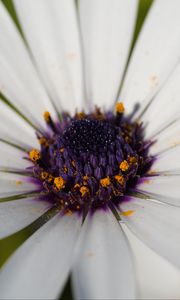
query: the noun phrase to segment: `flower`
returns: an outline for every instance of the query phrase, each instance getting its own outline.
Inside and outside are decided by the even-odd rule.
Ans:
[[[15,112],[6,103],[0,102],[0,118],[2,122],[0,129],[1,142],[0,153],[1,157],[0,194],[0,236],[2,240],[25,227],[29,229],[29,238],[17,250],[3,267],[0,276],[0,298],[57,298],[71,269],[75,298],[80,299],[136,298],[135,272],[133,268],[133,259],[127,239],[130,234],[127,227],[148,246],[177,267],[180,267],[180,253],[179,164],[179,62],[180,34],[179,1],[161,0],[154,2],[131,57],[127,70],[125,71],[135,21],[137,1],[80,0],[77,5],[73,0],[31,1],[15,0],[15,5],[28,47],[24,43],[2,4],[0,6],[1,33],[0,62],[0,88],[2,93],[17,111]],[[99,184],[87,182],[93,171]],[[104,175],[99,160],[109,168]],[[98,208],[99,202],[95,197],[96,191],[103,202]],[[94,109],[94,105],[98,105],[103,110]],[[86,164],[87,157],[91,161],[91,165]],[[60,174],[56,174],[57,168],[62,169]],[[143,137],[142,121],[145,129]],[[62,202],[56,200],[60,195]],[[113,113],[114,106],[118,112]],[[74,178],[72,183],[68,177]]]

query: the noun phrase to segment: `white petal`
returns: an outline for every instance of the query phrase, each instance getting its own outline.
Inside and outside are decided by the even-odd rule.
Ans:
[[[27,240],[16,252],[3,268],[0,277],[0,298],[7,299],[53,299],[57,298],[59,293],[63,286],[68,274],[71,265],[73,249],[80,229],[81,220],[76,217],[78,216],[66,216],[61,218],[59,215],[49,221]]]
[[[131,200],[123,202],[120,206],[122,211],[125,212],[130,211],[131,213],[126,216],[121,215],[122,219],[126,222],[127,226],[145,243],[152,249],[175,265],[175,266],[180,268],[180,255],[179,257],[180,249],[180,208],[160,203],[150,200],[144,200],[133,197]]]
[[[45,110],[49,110],[53,114],[54,110],[32,64],[30,57],[20,36],[10,17],[8,15],[2,4],[0,2],[0,37],[1,35],[0,44],[0,90],[8,99],[12,104],[16,107],[29,119],[37,126],[44,126],[44,121],[42,115]]]
[[[168,299],[179,299],[180,293],[180,271],[174,266],[143,243],[129,230],[125,224],[122,224],[129,241],[132,248],[133,255],[135,266],[137,283],[137,287],[139,292],[136,299],[152,299],[157,300]]]
[[[82,64],[81,59],[81,52],[79,38],[77,21],[75,7],[75,1],[59,0],[40,0],[36,1],[36,4],[30,0],[25,1],[21,0],[15,0],[16,7],[24,32],[38,68],[48,92],[55,104],[58,110],[60,110],[60,106],[64,109],[70,110],[72,112],[76,107],[81,108],[84,100],[83,93]]]
[[[39,190],[38,186],[36,185],[32,182],[30,182],[29,177],[26,177],[21,175],[6,173],[0,172],[0,199],[6,197],[8,197],[14,195],[26,193],[26,192],[37,191]]]
[[[77,257],[75,266],[73,269],[73,280],[76,299],[134,299],[135,295],[135,291],[132,265],[131,260],[131,254],[126,240],[120,227],[111,212],[98,211],[92,216],[88,216],[83,227],[77,250]]]
[[[8,144],[0,141],[0,168],[3,169],[11,168],[24,169],[30,166],[31,166],[31,162],[30,162],[27,160],[23,158],[28,156],[27,155],[24,151],[22,151],[20,150],[15,147]]]
[[[1,239],[17,231],[22,229],[34,221],[39,217],[46,211],[47,211],[49,207],[49,203],[44,202],[40,200],[39,201],[34,199],[35,198],[27,198],[25,199],[19,199],[15,201],[11,201],[2,203],[0,203],[0,239]]]
[[[87,93],[88,99],[91,103],[96,104],[105,108],[111,108],[115,101],[123,74],[127,58],[129,53],[129,49],[133,32],[136,14],[137,2],[136,0],[111,0],[113,1],[105,0],[79,0],[79,6],[80,22],[82,34],[85,59],[85,69]]]
[[[151,147],[150,146],[149,152],[151,155],[155,155],[166,150],[171,149],[179,145],[180,143],[180,118],[175,118],[173,117],[170,122],[166,122],[163,127],[159,127],[159,132],[154,136],[150,139],[156,141]],[[147,129],[149,133],[149,127],[151,127],[150,123]],[[151,124],[153,123],[157,123],[153,121]]]
[[[148,124],[146,131],[146,135],[147,137],[155,133],[159,130],[159,128],[165,124],[170,120],[171,120],[175,119],[178,115],[179,118],[180,112],[180,83],[179,85],[180,79],[180,64],[179,62],[176,68],[166,83],[158,94],[153,100],[151,104],[143,116],[142,120],[143,120],[145,124]],[[156,120],[156,122],[153,121]],[[177,138],[178,140],[178,135]]]
[[[27,144],[30,147],[35,147],[39,146],[39,144],[35,134],[35,130],[22,119],[21,117],[5,104],[1,101],[0,102],[0,138],[1,138],[9,142],[14,143],[18,145],[25,145],[27,148]]]
[[[177,147],[173,147],[159,155],[153,163],[152,167],[151,168],[150,173],[157,172],[166,172],[180,170],[180,158],[179,160],[180,154],[180,145],[175,146]]]
[[[144,193],[154,199],[160,200],[160,201],[174,205],[180,206],[180,176],[153,176],[155,177],[142,178],[142,183],[137,185],[136,190]]]
[[[162,85],[168,77],[175,67],[179,59],[180,45],[180,20],[179,16],[180,4],[180,0],[173,0],[173,6],[171,0],[160,0],[154,2],[141,32],[132,56],[124,83],[121,95],[120,96],[120,100],[125,102],[127,112],[131,112],[137,102],[141,105],[138,114],[143,111],[146,106]]]

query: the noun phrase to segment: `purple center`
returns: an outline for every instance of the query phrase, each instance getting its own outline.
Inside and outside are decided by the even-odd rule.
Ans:
[[[30,157],[34,164],[34,174],[50,201],[54,202],[66,209],[83,212],[90,208],[93,212],[96,208],[106,207],[109,205],[117,205],[123,201],[125,195],[127,195],[132,187],[134,187],[139,179],[146,174],[152,163],[153,158],[148,155],[148,151],[150,143],[144,141],[142,124],[136,122],[132,122],[130,118],[124,117],[123,113],[118,113],[114,114],[111,112],[103,113],[98,109],[89,114],[81,113],[71,117],[68,114],[64,113],[59,121],[55,124],[50,116],[46,117],[46,121],[51,130],[51,134],[46,133],[38,137],[41,145],[41,149],[38,154],[31,151]]]

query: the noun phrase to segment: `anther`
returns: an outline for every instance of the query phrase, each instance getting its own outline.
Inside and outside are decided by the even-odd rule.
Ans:
[[[123,186],[125,182],[124,177],[121,175],[115,175],[114,177],[119,184]]]
[[[55,177],[54,180],[54,185],[57,191],[59,191],[65,187],[65,180],[61,177]]]
[[[45,146],[43,147],[48,147],[48,143],[46,139],[47,138],[41,137],[39,140],[40,145]]]
[[[40,178],[43,180],[47,179],[49,175],[48,172],[44,171],[42,173],[41,171]]]
[[[80,192],[82,196],[82,198],[85,194],[89,193],[89,188],[85,186],[81,186],[83,187],[80,187]]]
[[[120,164],[119,168],[124,172],[125,172],[129,169],[129,165],[127,161],[125,160],[123,160]]]
[[[101,186],[106,187],[110,185],[111,183],[110,179],[111,178],[107,177],[100,180],[100,182]]]
[[[31,161],[36,162],[40,160],[41,156],[40,151],[36,149],[32,149],[29,153],[29,157]]]
[[[53,131],[56,133],[57,133],[57,129],[53,121],[49,112],[47,111],[45,111],[43,115],[45,121],[52,130]]]
[[[116,102],[116,112],[120,114],[124,113],[125,110],[124,105],[122,102],[118,102],[117,104]]]

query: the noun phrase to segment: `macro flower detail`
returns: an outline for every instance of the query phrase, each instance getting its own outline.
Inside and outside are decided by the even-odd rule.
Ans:
[[[131,187],[135,186],[139,179],[144,176],[152,164],[153,158],[147,155],[151,143],[143,140],[143,126],[123,116],[124,108],[122,103],[116,104],[116,115],[112,112],[102,113],[99,108],[89,114],[81,113],[77,113],[74,117],[70,117],[67,113],[63,113],[61,119],[55,124],[47,111],[43,114],[51,133],[37,134],[41,150],[33,149],[29,152],[29,158],[34,164],[31,176],[37,180],[37,184],[41,185],[41,193],[47,196],[50,201],[55,202],[63,209],[68,209],[68,211],[78,211],[84,214],[89,210],[93,211],[97,209],[111,205],[117,206],[123,200],[123,196],[127,194]]]
[[[18,22],[17,27],[5,6],[10,2],[0,3],[0,109],[0,284],[0,299],[59,299],[67,281],[70,277],[74,299],[178,299],[180,294],[180,202],[179,198],[180,190],[179,180],[180,170],[180,121],[179,117],[180,97],[180,66],[179,62],[180,42],[180,0],[154,0],[134,45],[133,35],[138,19],[138,0],[14,0],[13,3]]]

